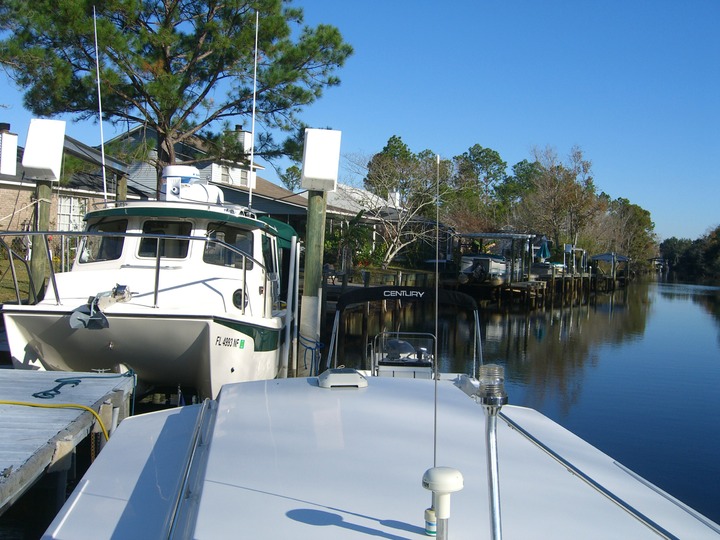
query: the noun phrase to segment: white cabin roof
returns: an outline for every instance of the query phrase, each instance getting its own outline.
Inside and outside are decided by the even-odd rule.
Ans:
[[[181,501],[175,520],[176,537],[217,539],[245,535],[257,538],[424,538],[424,510],[430,505],[431,494],[420,485],[425,471],[433,466],[434,381],[369,377],[366,388],[320,388],[317,378],[260,381],[224,386],[218,401],[210,404],[194,455],[189,444],[201,407],[193,406],[126,419],[49,529],[45,538],[161,537],[171,522],[176,499]],[[654,531],[595,488],[604,488],[674,538],[718,538],[719,527],[635,476],[607,456],[532,409],[505,406],[502,412],[522,429],[513,429],[503,418],[498,420],[502,528],[507,538],[658,538]],[[484,409],[449,381],[438,381],[437,465],[457,468],[464,477],[464,489],[452,495],[449,528],[452,538],[486,538],[490,533]],[[569,470],[568,465],[593,479],[594,487]],[[190,470],[186,486],[180,491],[183,470]],[[545,443],[547,451],[540,449],[527,434]]]

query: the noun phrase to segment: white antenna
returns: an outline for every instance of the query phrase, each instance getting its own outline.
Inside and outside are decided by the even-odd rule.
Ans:
[[[98,48],[97,31],[95,6],[93,6],[94,37],[96,60],[96,74],[98,98],[99,118],[101,146],[101,163],[103,182],[103,186],[104,202],[107,202],[107,186],[105,164],[104,142],[102,109],[100,81],[99,56]]]
[[[439,273],[439,207],[440,201],[439,194],[440,172],[440,156],[436,154],[436,224],[435,269],[435,335],[434,368],[435,390],[434,419],[434,434],[433,439],[434,443],[433,456],[433,466],[437,468],[437,406],[438,394],[437,390],[439,375],[439,349],[438,345],[439,337]]]
[[[252,118],[251,131],[251,146],[250,159],[249,182],[248,181],[249,189],[248,209],[252,209],[252,190],[254,170],[254,156],[255,134],[255,120],[256,102],[257,80],[258,47],[259,19],[259,13],[256,9],[256,29],[255,38],[254,61],[253,88]]]

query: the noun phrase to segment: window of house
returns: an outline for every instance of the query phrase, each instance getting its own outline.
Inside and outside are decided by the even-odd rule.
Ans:
[[[84,227],[84,223],[83,219],[87,211],[88,203],[88,199],[79,197],[59,195],[58,200],[58,230],[67,231],[81,231]]]

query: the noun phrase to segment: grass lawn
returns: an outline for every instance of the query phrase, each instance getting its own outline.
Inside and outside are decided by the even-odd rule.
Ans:
[[[9,262],[5,257],[0,260],[0,303],[13,302],[17,301],[13,278],[11,270],[9,266]],[[25,265],[16,263],[15,265],[20,293],[23,300],[27,300],[29,292],[29,280]]]

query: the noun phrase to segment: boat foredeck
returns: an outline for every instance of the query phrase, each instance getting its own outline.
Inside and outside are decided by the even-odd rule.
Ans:
[[[212,420],[202,430],[177,514],[167,505],[173,489],[180,489],[177,478],[170,473],[191,452],[181,434],[193,433],[200,407],[126,420],[119,430],[128,429],[124,444],[108,445],[68,505],[74,513],[59,517],[51,531],[59,538],[82,527],[97,538],[132,533],[130,516],[139,516],[144,532],[154,534],[167,526],[172,515],[177,515],[176,529],[195,538],[224,538],[243,532],[259,538],[425,538],[423,516],[432,496],[421,485],[423,473],[434,465],[434,381],[369,378],[367,388],[321,388],[315,378],[248,382],[223,388]],[[502,408],[509,421],[498,421],[502,526],[507,538],[703,538],[718,538],[720,528],[638,479],[601,452],[535,411],[509,406]],[[457,468],[464,476],[464,488],[452,496],[449,530],[454,538],[480,538],[489,533],[484,409],[448,381],[438,382],[437,465]],[[116,458],[129,450],[128,440],[134,440],[135,456],[123,465],[123,479],[112,473]],[[656,525],[657,531],[641,521],[634,512]],[[598,486],[609,490],[618,500],[611,500]],[[160,441],[163,432],[171,436],[170,443]],[[112,491],[112,501],[100,494]]]

